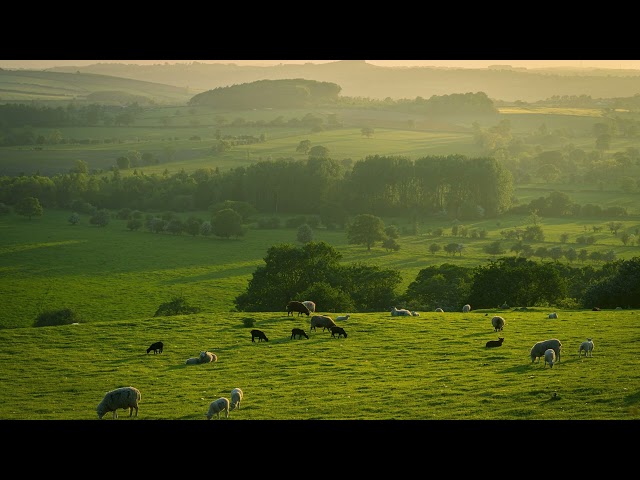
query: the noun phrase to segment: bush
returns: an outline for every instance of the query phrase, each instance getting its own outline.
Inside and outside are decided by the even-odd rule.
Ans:
[[[80,322],[80,318],[78,314],[69,308],[44,312],[38,315],[33,325],[35,327],[66,325]]]
[[[181,297],[175,297],[169,302],[161,304],[155,313],[153,317],[162,316],[171,316],[189,314],[198,313],[201,309],[197,307],[190,306],[184,297],[180,296]]]
[[[243,326],[249,328],[254,326],[254,319],[249,317],[245,317],[244,319],[243,317]]]

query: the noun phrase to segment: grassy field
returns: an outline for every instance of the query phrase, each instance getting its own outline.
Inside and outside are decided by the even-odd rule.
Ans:
[[[309,332],[308,317],[288,317],[283,313],[221,313],[159,318],[145,318],[63,326],[0,330],[0,378],[9,388],[0,388],[0,420],[97,420],[96,407],[107,391],[132,384],[143,394],[138,417],[129,418],[126,410],[118,410],[119,422],[154,420],[204,420],[210,402],[222,396],[229,398],[232,389],[239,386],[246,394],[240,408],[221,420],[634,420],[640,419],[640,360],[637,353],[640,336],[639,311],[558,311],[558,319],[547,319],[549,310],[536,308],[525,312],[500,310],[447,313],[421,312],[421,317],[390,317],[389,312],[356,314],[341,323],[348,338],[334,338],[326,331]],[[560,361],[553,366],[530,362],[529,350],[535,342],[550,338],[559,338],[563,345]],[[501,348],[485,349],[485,342],[498,338],[489,320],[496,313],[506,318]],[[205,349],[218,355],[217,363],[185,366],[185,361]],[[269,342],[251,342],[250,328],[243,323],[248,318],[267,335]],[[579,344],[589,336],[595,343],[593,358],[578,358]],[[147,346],[159,340],[165,343],[163,354],[146,354]],[[310,339],[291,340],[291,329],[298,326],[308,332]],[[109,413],[102,421],[114,421]]]

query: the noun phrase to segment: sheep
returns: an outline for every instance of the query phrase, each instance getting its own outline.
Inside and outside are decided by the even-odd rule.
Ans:
[[[553,366],[556,356],[554,351],[552,348],[548,348],[544,353],[544,358],[545,363],[544,363],[543,367],[546,367],[546,364],[549,363],[550,368],[553,368]]]
[[[502,331],[505,324],[505,320],[503,317],[499,316],[496,316],[492,317],[491,322],[495,332]]]
[[[557,313],[555,312],[548,314],[548,318],[551,319],[557,319],[558,317]]]
[[[503,337],[499,337],[498,340],[493,340],[487,341],[485,346],[486,348],[490,348],[499,347],[503,345],[504,339]]]
[[[148,355],[152,349],[155,355],[159,351],[160,355],[163,351],[163,342],[159,341],[154,343],[150,345],[150,346],[146,351]]]
[[[231,392],[231,403],[230,401],[231,410],[236,409],[234,408],[240,409],[240,403],[243,398],[243,391],[239,388],[234,388]]]
[[[336,321],[345,321],[349,319],[350,318],[350,314],[349,314],[342,316],[338,316],[336,317]]]
[[[257,338],[260,343],[262,340],[267,341],[269,340],[263,331],[255,329],[250,331],[252,337],[251,339],[253,343],[254,341],[255,343],[255,338]]]
[[[345,331],[342,327],[337,326],[333,326],[331,327],[330,328],[332,338],[333,336],[334,338],[337,333],[337,339],[338,337],[339,339],[342,334],[347,339],[347,335]]]
[[[191,357],[186,360],[186,365],[190,365],[199,364],[201,363],[201,361],[199,357]]]
[[[102,419],[107,412],[113,412],[113,417],[114,419],[118,418],[117,409],[129,409],[131,418],[134,408],[136,412],[136,418],[138,415],[139,403],[141,399],[141,392],[135,387],[130,386],[128,387],[123,387],[107,392],[102,400],[97,407],[97,414],[99,419]]]
[[[585,357],[590,356],[592,357],[593,355],[594,344],[592,338],[587,338],[587,340],[581,343],[580,347],[579,348],[579,354],[580,358],[581,356],[582,351],[585,351]]]
[[[471,306],[469,304],[465,304],[462,308],[462,312],[465,313],[469,313],[471,310]]]
[[[298,317],[305,313],[308,317],[310,315],[310,311],[308,307],[304,303],[297,301],[290,301],[287,305],[286,309],[287,311],[287,316],[291,315],[292,317],[294,312],[298,312]]]
[[[445,311],[441,308],[439,307],[435,309],[435,312],[439,313],[443,313]]]
[[[600,311],[602,310],[598,307],[594,307],[593,306],[592,311]]]
[[[223,410],[225,413],[225,418],[229,418],[230,401],[226,397],[222,397],[216,400],[215,400],[210,403],[208,411],[206,416],[209,421],[216,413],[219,420],[220,418],[220,414]]]
[[[303,301],[302,304],[304,304],[308,309],[310,313],[315,313],[316,311],[316,305],[314,302],[310,301]]]
[[[323,331],[326,329],[330,329],[331,327],[336,325],[332,318],[328,316],[318,315],[314,315],[311,319],[311,325],[310,330],[316,331],[316,327],[323,327]]]
[[[411,311],[411,315],[414,316],[420,316],[419,312],[415,311]]]
[[[215,362],[217,361],[217,357],[214,353],[207,351],[202,351],[199,356],[200,362],[201,363],[210,363]]]
[[[394,305],[391,310],[391,316],[412,316],[410,311],[406,309],[397,309]]]
[[[308,339],[309,338],[308,336],[303,329],[297,328],[293,328],[291,332],[291,339],[293,339],[297,336],[299,339],[303,337],[303,336]]]
[[[547,340],[538,342],[532,347],[530,351],[530,355],[532,363],[538,359],[539,364],[539,358],[544,356],[546,350],[550,348],[554,350],[555,356],[556,357],[555,361],[560,362],[560,354],[562,345],[559,339],[549,339]]]

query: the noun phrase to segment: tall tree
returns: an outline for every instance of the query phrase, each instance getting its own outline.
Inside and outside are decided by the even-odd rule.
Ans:
[[[368,252],[376,241],[381,241],[386,238],[384,222],[379,217],[369,214],[356,215],[352,224],[348,226],[347,232],[348,242],[350,244],[355,244],[366,245]]]
[[[14,208],[15,212],[19,215],[26,216],[30,220],[35,216],[43,216],[43,208],[40,203],[38,199],[34,197],[25,197],[16,204]]]

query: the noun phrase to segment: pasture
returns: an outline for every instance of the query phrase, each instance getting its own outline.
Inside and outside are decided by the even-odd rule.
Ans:
[[[334,338],[326,331],[309,332],[308,317],[287,317],[285,313],[221,313],[159,318],[142,318],[65,326],[0,330],[0,375],[6,388],[0,389],[0,418],[7,420],[97,420],[96,407],[107,391],[131,384],[143,393],[138,417],[128,417],[128,411],[120,410],[116,420],[109,413],[101,421],[202,420],[210,402],[240,386],[245,395],[240,410],[232,410],[229,418],[210,421],[263,420],[631,420],[640,418],[640,323],[635,310],[587,311],[558,311],[558,319],[547,319],[548,309],[537,308],[526,311],[500,310],[445,313],[421,312],[419,317],[391,317],[389,312],[355,314],[341,323],[349,338]],[[530,362],[529,351],[535,342],[550,338],[559,338],[563,344],[561,360],[552,367]],[[500,348],[485,348],[486,341],[498,339],[490,320],[495,313],[505,317],[504,342]],[[185,366],[185,361],[204,349],[217,354],[217,363]],[[594,339],[593,358],[578,357],[579,346],[588,336]],[[263,329],[270,341],[251,342],[250,328]],[[165,345],[163,354],[145,354],[150,344],[161,339]],[[293,327],[304,328],[310,339],[289,339]],[[247,317],[254,322],[253,328],[243,325]]]

